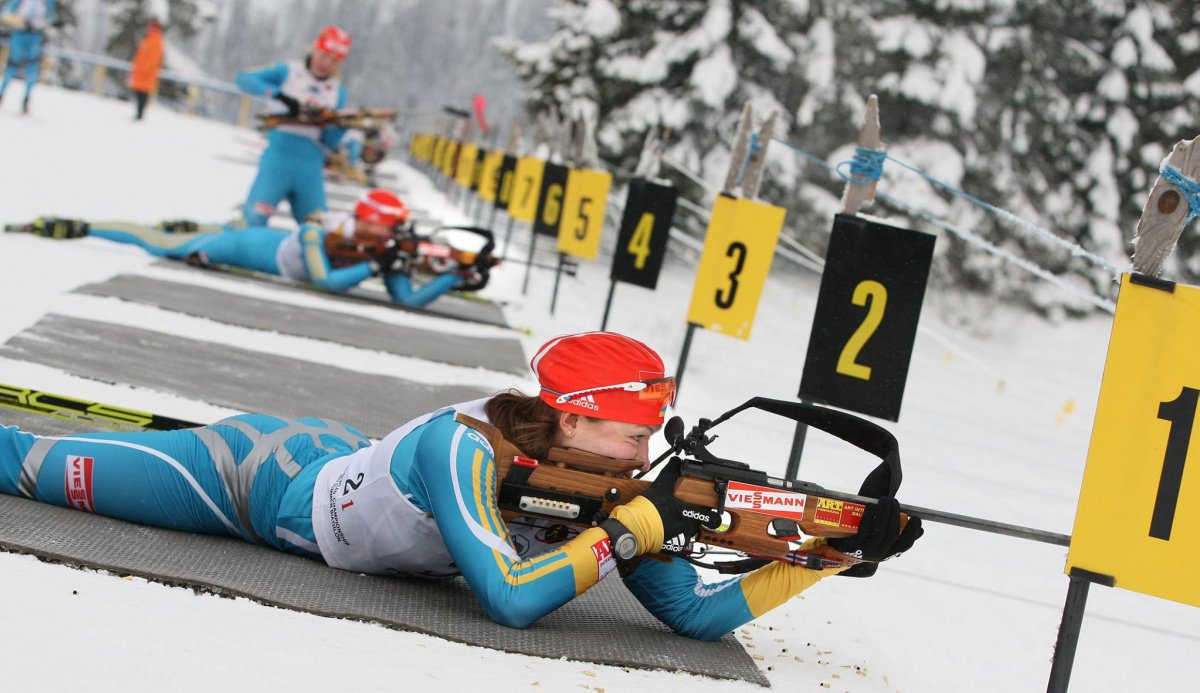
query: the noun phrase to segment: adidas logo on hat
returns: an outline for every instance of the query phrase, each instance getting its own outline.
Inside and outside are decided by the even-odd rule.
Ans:
[[[588,394],[580,397],[569,402],[571,404],[595,411],[599,411],[599,407],[595,401],[592,395]]]
[[[540,387],[539,398],[553,409],[639,425],[658,426],[663,423],[665,405],[672,403],[674,392],[674,380],[666,376],[662,358],[646,345],[634,339],[617,333],[601,331],[562,335],[544,344],[529,362]]]

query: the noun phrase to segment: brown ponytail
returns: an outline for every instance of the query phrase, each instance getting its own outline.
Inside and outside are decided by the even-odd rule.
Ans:
[[[526,396],[515,388],[493,396],[484,407],[489,421],[499,429],[507,440],[515,445],[527,455],[544,460],[555,440],[559,412],[543,402],[539,397]]]

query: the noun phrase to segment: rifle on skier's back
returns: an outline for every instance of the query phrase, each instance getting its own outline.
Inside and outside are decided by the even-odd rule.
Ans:
[[[360,129],[376,129],[395,120],[398,114],[397,109],[377,108],[344,108],[342,109],[303,109],[293,116],[287,113],[273,114],[261,114],[257,116],[260,127],[269,129],[283,125],[299,125],[321,127],[336,127]]]

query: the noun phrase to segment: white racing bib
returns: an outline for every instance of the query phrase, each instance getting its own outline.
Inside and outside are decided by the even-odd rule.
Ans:
[[[334,109],[338,106],[340,82],[339,78],[333,77],[321,80],[312,75],[302,60],[291,60],[286,62],[288,69],[288,76],[280,88],[280,92],[298,100],[302,107],[326,109]],[[315,126],[295,125],[280,125],[275,129],[317,141],[320,136],[320,128]],[[271,111],[275,113],[286,113],[287,109],[282,103],[273,100],[270,106]]]
[[[410,421],[384,438],[380,443],[330,461],[318,473],[313,496],[313,523],[318,545],[326,563],[334,567],[363,573],[433,577],[451,576],[458,573],[433,517],[419,509],[406,498],[391,476],[391,458],[399,441],[414,429],[439,414],[452,409],[479,418],[486,398],[445,408]]]

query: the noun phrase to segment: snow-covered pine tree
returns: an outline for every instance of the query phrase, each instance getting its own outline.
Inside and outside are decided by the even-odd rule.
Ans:
[[[907,104],[898,110],[907,122],[893,148],[941,178],[1079,245],[1119,268],[1126,264],[1128,242],[1161,158],[1176,140],[1196,136],[1194,115],[1200,104],[1182,81],[1196,70],[1200,40],[1194,8],[1180,4],[1096,0],[1054,4],[1029,0],[988,6],[964,1],[962,11],[947,13],[948,5],[934,1],[921,30],[909,28],[903,32],[910,44],[921,32],[958,33],[965,41],[951,53],[952,63],[934,62],[940,75],[947,64],[961,72],[961,79],[942,82],[928,94],[942,101],[943,114],[923,113]],[[1091,303],[1031,278],[1029,274],[950,235],[943,240],[935,275],[939,281],[992,295],[1018,296],[1047,313],[1092,310]],[[963,199],[945,196],[949,219],[1069,280],[1084,290],[1107,296],[1112,295],[1112,272],[1059,248],[1017,225],[984,213]],[[1197,251],[1187,238],[1176,257],[1185,260]],[[911,3],[909,18],[923,18],[921,3]],[[908,146],[910,138],[937,143],[916,148]]]
[[[663,172],[693,199],[701,202],[722,184],[729,165],[730,145],[743,103],[752,102],[759,122],[774,110],[780,113],[775,133],[786,137],[794,106],[799,94],[793,83],[794,52],[779,29],[795,22],[799,3],[776,0],[714,0],[710,2],[655,2],[651,0],[564,0],[551,10],[557,27],[548,39],[534,43],[505,42],[500,45],[527,87],[525,102],[531,115],[551,110],[564,119],[579,114],[595,114],[601,158],[620,173],[634,170],[646,133],[654,126],[670,130],[665,157],[707,181],[707,190],[666,166]],[[774,156],[760,195],[778,204],[790,204],[795,167],[791,156]]]

